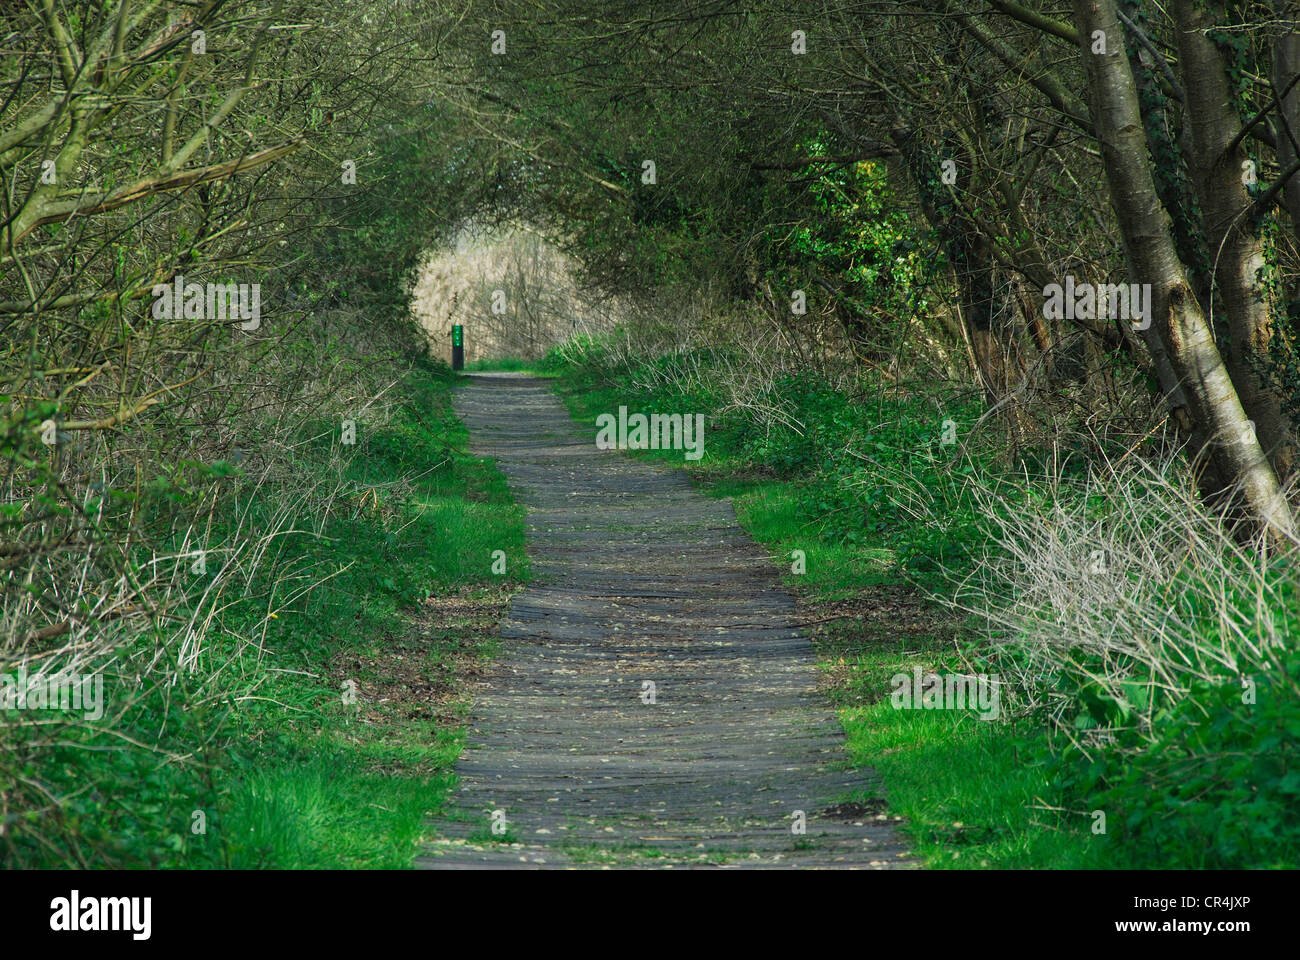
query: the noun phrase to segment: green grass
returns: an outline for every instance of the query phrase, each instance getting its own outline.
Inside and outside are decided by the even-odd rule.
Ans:
[[[484,372],[516,372],[525,373],[531,376],[552,376],[556,374],[539,369],[539,361],[531,360],[519,357],[506,356],[493,358],[483,358],[466,364],[464,368],[465,373]]]
[[[223,826],[234,866],[286,868],[406,868],[423,835],[423,819],[447,799],[452,777],[378,776],[346,748],[333,754],[321,754],[304,764],[253,772],[241,780],[231,796],[230,808]]]

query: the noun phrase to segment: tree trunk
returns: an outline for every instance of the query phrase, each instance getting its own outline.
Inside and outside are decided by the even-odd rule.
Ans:
[[[960,303],[961,321],[975,360],[974,375],[990,406],[995,405],[1005,392],[1006,380],[1002,359],[1002,350],[992,326],[993,300],[993,255],[988,239],[955,208],[946,192],[948,188],[937,186],[937,172],[940,168],[940,158],[933,145],[912,129],[897,124],[890,133],[903,158],[917,193],[923,215],[939,236],[955,280]]]
[[[1003,354],[992,323],[994,306],[992,258],[987,239],[980,235],[962,231],[964,235],[956,241],[964,247],[962,262],[959,267],[959,285],[962,292],[962,311],[968,330],[977,363],[977,373],[988,405],[993,406],[1005,394],[1006,384]]]
[[[1212,467],[1213,487],[1205,492],[1214,498],[1237,492],[1261,527],[1275,539],[1294,536],[1294,519],[1271,466],[1249,424],[1233,382],[1216,345],[1209,324],[1189,284],[1184,266],[1176,255],[1169,219],[1156,193],[1134,82],[1113,0],[1073,0],[1092,108],[1094,129],[1100,145],[1114,209],[1122,233],[1131,281],[1151,284],[1151,321],[1187,402],[1193,458],[1205,457]],[[1092,53],[1095,31],[1101,31],[1106,41],[1106,53]],[[1220,486],[1224,480],[1232,483],[1232,490]]]
[[[1242,404],[1277,475],[1285,479],[1295,469],[1298,453],[1294,428],[1282,406],[1280,397],[1268,386],[1265,371],[1272,331],[1272,304],[1264,286],[1266,263],[1262,241],[1243,177],[1244,152],[1239,145],[1229,154],[1233,140],[1241,140],[1242,120],[1232,101],[1224,55],[1204,31],[1214,22],[1227,22],[1221,3],[1208,7],[1193,0],[1175,0],[1173,8],[1186,104],[1186,155],[1198,196],[1214,283],[1228,328],[1227,365]],[[1204,305],[1214,309],[1214,296]]]

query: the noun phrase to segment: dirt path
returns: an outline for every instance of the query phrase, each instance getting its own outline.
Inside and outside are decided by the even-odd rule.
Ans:
[[[872,808],[842,803],[850,791],[874,789],[879,783],[863,770],[846,770],[840,726],[816,689],[816,668],[809,642],[794,628],[794,601],[779,585],[775,566],[738,525],[730,502],[709,499],[694,490],[685,474],[594,447],[594,432],[578,427],[544,381],[517,375],[480,375],[454,395],[456,410],[471,432],[475,453],[495,458],[527,512],[534,584],[514,598],[503,631],[502,661],[473,707],[467,748],[457,767],[462,784],[451,818],[434,824],[438,838],[418,865],[430,868],[591,866],[914,867],[892,825]],[[493,841],[491,811],[502,811],[509,833]],[[792,833],[796,810],[806,817],[806,835]]]

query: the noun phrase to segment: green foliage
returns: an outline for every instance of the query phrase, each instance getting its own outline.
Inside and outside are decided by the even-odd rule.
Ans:
[[[305,422],[293,457],[294,490],[343,479],[339,506],[318,518],[303,499],[295,516],[283,517],[284,497],[268,489],[222,498],[208,530],[209,543],[231,539],[240,524],[266,530],[279,520],[291,532],[268,542],[260,576],[239,586],[188,670],[172,665],[170,684],[132,682],[135,663],[171,649],[147,635],[121,653],[124,664],[104,678],[111,725],[88,722],[69,728],[59,745],[44,745],[39,725],[0,722],[0,774],[30,777],[59,802],[32,814],[31,829],[7,829],[4,861],[24,865],[311,867],[407,867],[415,857],[424,822],[449,793],[459,742],[455,725],[409,718],[361,725],[341,704],[336,665],[341,657],[360,664],[399,640],[424,653],[427,682],[455,686],[462,657],[490,653],[427,639],[412,641],[414,606],[425,597],[513,585],[528,575],[521,514],[492,466],[463,452],[466,437],[448,402],[454,379],[444,366],[420,361],[404,380],[388,421],[370,431],[361,422],[355,447],[340,446],[337,425]],[[238,481],[238,471],[181,463],[130,501],[140,512],[164,515],[215,475]],[[490,553],[498,548],[515,558],[507,578],[490,575]],[[194,812],[202,810],[208,832],[191,833]],[[42,846],[48,835],[66,838],[64,847]],[[353,667],[348,676],[368,683],[365,667]],[[209,559],[209,577],[222,562],[218,553]]]
[[[835,288],[834,302],[844,314],[850,339],[861,349],[869,342],[883,354],[879,340],[890,325],[881,318],[898,318],[928,307],[923,290],[941,263],[923,252],[933,244],[917,232],[916,221],[891,187],[884,166],[873,161],[807,169],[808,181],[799,224],[791,234],[786,224],[770,227],[767,236],[768,279],[775,290],[786,291],[798,289],[820,294],[819,285],[829,279]],[[824,135],[806,146],[809,156],[826,156],[828,151]]]
[[[1196,679],[1185,699],[1161,714],[1149,734],[1136,726],[1117,727],[1114,741],[1086,752],[1077,746],[1067,747],[1055,760],[1052,768],[1068,796],[1107,813],[1109,830],[1133,866],[1148,868],[1176,866],[1197,869],[1292,868],[1300,855],[1300,824],[1295,815],[1300,803],[1300,657],[1294,649],[1283,652],[1275,671],[1256,677],[1227,675],[1214,682]],[[1125,711],[1094,701],[1094,717],[1105,723],[1123,719]]]

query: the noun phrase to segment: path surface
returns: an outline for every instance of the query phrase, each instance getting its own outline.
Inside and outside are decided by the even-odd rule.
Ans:
[[[480,375],[455,393],[455,409],[470,430],[475,454],[494,457],[526,511],[534,584],[514,598],[503,627],[502,660],[472,709],[467,747],[457,767],[461,791],[419,866],[430,868],[600,866],[914,867],[892,825],[871,805],[842,803],[851,794],[880,786],[867,772],[846,770],[841,728],[816,688],[816,667],[810,644],[796,630],[794,602],[779,584],[775,565],[738,525],[730,501],[708,499],[693,489],[684,471],[652,465],[594,445],[594,431],[578,427],[544,381],[517,375]],[[489,816],[503,810],[511,842],[492,842]],[[795,810],[807,817],[806,835],[791,833]],[[646,703],[643,682],[655,683],[655,703]]]

